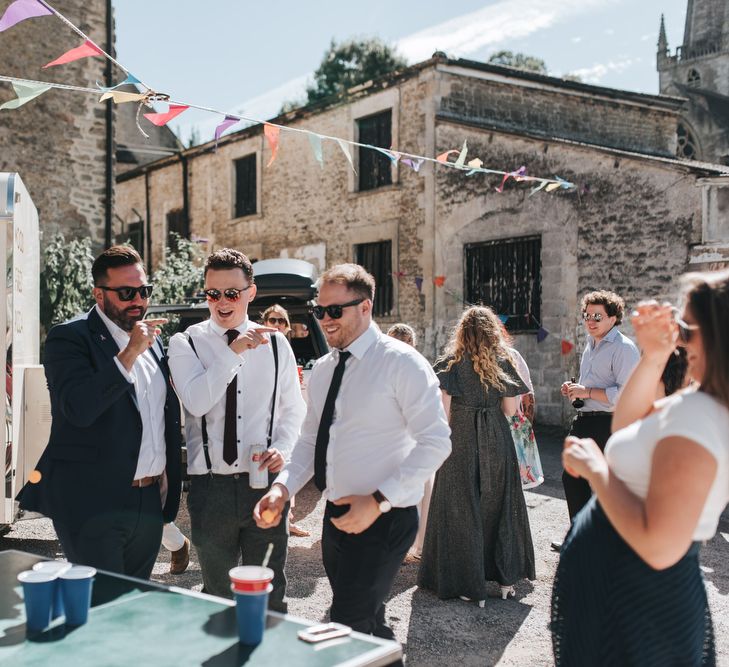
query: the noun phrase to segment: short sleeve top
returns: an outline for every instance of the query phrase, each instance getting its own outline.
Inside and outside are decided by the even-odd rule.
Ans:
[[[690,391],[672,395],[663,400],[658,411],[614,433],[606,445],[605,454],[611,470],[635,494],[644,500],[647,496],[651,478],[653,455],[658,442],[672,436],[684,437],[704,447],[717,461],[717,472],[693,536],[693,540],[707,540],[714,536],[721,513],[729,502],[729,410],[715,398],[701,391]]]

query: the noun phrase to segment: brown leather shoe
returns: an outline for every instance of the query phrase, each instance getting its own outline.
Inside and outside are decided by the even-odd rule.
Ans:
[[[169,573],[175,575],[184,573],[188,566],[190,557],[190,540],[185,536],[185,541],[183,546],[179,550],[171,552],[171,557]]]

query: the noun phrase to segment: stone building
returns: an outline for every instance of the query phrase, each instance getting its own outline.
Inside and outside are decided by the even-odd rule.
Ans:
[[[677,127],[678,135],[677,153],[679,157],[725,164],[729,164],[729,3],[725,0],[688,0],[683,44],[671,55],[662,16],[660,24],[657,59],[660,92],[669,95],[677,95],[688,99],[688,103]]]
[[[436,54],[430,60],[350,90],[347,97],[289,112],[274,121],[288,126],[431,157],[468,142],[469,158],[479,156],[487,167],[511,170],[526,165],[528,174],[561,177],[577,184],[576,189],[530,195],[530,184],[508,181],[502,193],[495,191],[501,178],[466,174],[426,162],[418,172],[368,149],[353,151],[354,172],[336,142],[323,140],[323,166],[318,165],[305,134],[283,131],[276,161],[266,167],[272,156],[259,125],[223,137],[216,151],[212,142],[121,174],[117,179],[116,214],[124,221],[144,217],[154,265],[163,260],[168,231],[184,226],[208,251],[221,246],[236,246],[255,258],[300,257],[324,267],[341,261],[358,261],[371,269],[379,283],[374,313],[381,326],[405,320],[418,330],[422,350],[431,360],[442,348],[450,327],[466,302],[485,302],[507,317],[507,324],[531,368],[542,423],[562,423],[570,409],[559,394],[559,384],[575,372],[583,342],[577,303],[584,292],[601,287],[618,290],[631,305],[643,297],[673,298],[678,275],[687,269],[693,250],[717,224],[718,205],[708,206],[729,177],[729,170],[714,165],[676,160],[676,127],[685,108],[682,99],[619,91]],[[577,344],[569,354],[562,354],[562,339]],[[540,343],[536,337],[540,327],[551,334]]]
[[[20,173],[39,212],[43,241],[62,231],[67,237],[91,237],[95,251],[111,241],[136,237],[135,227],[130,230],[113,217],[113,196],[116,172],[178,151],[182,147],[167,127],[157,128],[149,124],[150,140],[143,140],[134,123],[135,105],[111,106],[111,102],[99,104],[99,96],[52,89],[18,109],[0,111],[0,171],[16,171]],[[54,15],[24,21],[3,32],[0,39],[1,74],[8,76],[88,87],[107,80],[106,60],[98,57],[86,58],[61,66],[43,69],[43,65],[80,44],[80,38]],[[110,0],[58,0],[53,6],[109,53],[113,54],[114,30]],[[10,84],[0,84],[0,103],[16,97]],[[119,81],[120,71],[115,68],[109,74],[114,82]],[[0,13],[4,12],[9,2],[2,2]]]

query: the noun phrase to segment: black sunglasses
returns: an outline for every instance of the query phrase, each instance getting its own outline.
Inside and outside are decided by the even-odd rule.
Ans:
[[[315,318],[321,321],[327,313],[331,319],[340,319],[343,314],[343,308],[357,305],[365,301],[364,297],[344,304],[334,304],[326,306],[317,305],[312,307],[311,311]]]
[[[266,322],[276,325],[287,325],[288,327],[288,322],[285,318],[271,317],[266,318]]]
[[[678,327],[678,336],[680,341],[685,344],[689,343],[692,337],[694,331],[699,329],[699,325],[693,325],[685,323],[680,317],[676,316],[675,320]]]
[[[137,287],[126,286],[116,287],[99,286],[99,288],[105,291],[111,291],[116,292],[120,300],[125,302],[132,301],[138,292],[142,299],[146,300],[150,298],[153,290],[153,284],[148,284]]]
[[[582,312],[582,319],[586,322],[592,320],[597,323],[601,322],[604,316],[600,313],[596,313],[592,314],[586,312]]]
[[[204,293],[208,301],[215,302],[219,301],[223,295],[229,301],[237,301],[240,297],[241,293],[249,289],[252,285],[248,285],[247,287],[241,289],[235,288],[228,288],[222,291],[213,288],[205,290]]]

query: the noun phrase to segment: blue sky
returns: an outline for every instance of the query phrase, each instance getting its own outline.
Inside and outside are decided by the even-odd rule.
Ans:
[[[274,5],[227,0],[114,0],[117,34],[117,59],[130,71],[157,90],[169,93],[175,100],[266,119],[276,114],[283,100],[301,98],[307,79],[318,65],[331,39],[342,40],[359,36],[377,36],[396,46],[411,64],[426,59],[438,48],[451,56],[485,60],[495,51],[507,49],[541,57],[555,76],[577,72],[585,82],[649,93],[659,92],[655,58],[660,14],[665,14],[669,45],[674,50],[682,41],[687,0],[460,0],[451,3],[440,0],[368,0],[364,3],[323,0],[308,2],[281,0]],[[194,125],[206,140],[221,117],[191,109],[171,125],[185,139]]]

